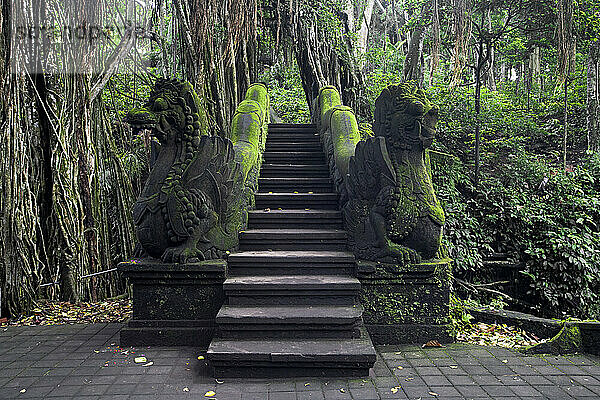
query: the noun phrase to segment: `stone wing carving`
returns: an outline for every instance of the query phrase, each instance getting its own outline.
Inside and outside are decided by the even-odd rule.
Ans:
[[[390,160],[387,150],[384,137],[376,137],[365,141],[361,141],[357,144],[354,157],[351,158],[349,164],[349,175],[347,183],[347,190],[351,199],[374,200],[382,188],[389,186],[394,187],[396,182],[396,175]]]

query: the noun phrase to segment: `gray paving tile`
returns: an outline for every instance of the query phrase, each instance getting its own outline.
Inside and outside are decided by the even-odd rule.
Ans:
[[[438,368],[433,366],[429,367],[423,366],[421,367],[416,367],[414,368],[417,374],[422,376],[429,375],[442,375],[442,371]]]
[[[510,388],[515,394],[521,397],[542,397],[543,395],[533,387],[528,385],[511,385]]]
[[[571,399],[572,397],[567,393],[557,386],[555,385],[537,385],[536,388],[546,399],[554,400]]]
[[[563,390],[571,396],[577,398],[585,398],[583,397],[593,398],[597,397],[597,393],[595,393],[588,389],[582,386],[578,385],[573,386],[560,387]]]
[[[487,375],[473,375],[469,377],[476,383],[482,385],[502,385],[502,381],[498,378],[500,377],[490,374],[485,374]]]
[[[459,397],[462,395],[452,386],[437,386],[433,385],[429,387],[429,394],[434,393],[441,398],[446,399],[444,398],[451,397]]]
[[[572,384],[576,383],[573,378],[567,375],[545,375],[544,377],[551,381],[553,384],[558,385],[572,385]]]
[[[446,376],[449,381],[454,385],[472,385],[476,384],[475,380],[470,376],[466,375],[456,375],[454,376]]]
[[[502,385],[482,385],[483,390],[489,395],[493,398],[504,397],[504,396],[508,397],[512,397],[514,396],[514,392],[510,390],[510,388],[506,386]]]
[[[426,376],[421,376],[421,377],[425,383],[429,386],[450,386],[453,384],[443,375],[430,375]]]
[[[588,386],[586,385],[587,388],[591,391],[595,393],[600,396],[600,385],[592,385]]]
[[[269,393],[268,397],[269,399],[270,400],[295,400],[297,399],[296,394],[297,393],[292,391],[288,391],[286,392],[277,392]],[[347,397],[348,400],[351,397]],[[337,398],[340,399],[345,399],[343,398]]]
[[[323,393],[323,391],[304,391],[300,392],[297,392],[296,395],[298,400],[323,400],[325,399]]]
[[[552,383],[550,380],[540,375],[521,375],[521,378],[529,384],[533,386],[542,385],[551,385]]]
[[[483,397],[487,396],[487,394],[483,388],[481,386],[477,385],[456,385],[455,387],[463,396],[471,398],[473,397],[477,397],[478,396]]]
[[[428,393],[432,391],[429,387],[423,386],[408,386],[410,387],[403,386],[402,388],[404,392],[408,397],[408,398],[415,399],[420,397],[421,398],[431,397],[433,396]]]

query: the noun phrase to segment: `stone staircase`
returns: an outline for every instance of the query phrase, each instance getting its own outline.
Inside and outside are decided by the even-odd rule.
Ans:
[[[216,317],[219,332],[208,348],[208,357],[217,377],[314,376],[367,376],[376,359],[376,354],[362,321],[362,308],[358,301],[360,282],[355,276],[355,260],[353,254],[346,250],[346,235],[333,186],[315,125],[270,124],[256,199],[256,210],[249,213],[248,229],[240,234],[240,251],[228,257],[229,278],[223,283],[227,300]]]

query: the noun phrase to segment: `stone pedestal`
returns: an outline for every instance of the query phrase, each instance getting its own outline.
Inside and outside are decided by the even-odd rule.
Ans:
[[[360,299],[364,308],[363,319],[374,344],[385,344],[424,343],[431,340],[437,340],[443,343],[453,341],[448,332],[449,316],[449,299],[451,260],[446,259],[418,264],[401,266],[390,264],[358,261],[358,276],[362,285]]]
[[[193,346],[206,349],[211,342],[215,329],[215,317],[224,300],[223,283],[226,276],[226,262],[222,260],[212,260],[188,264],[165,263],[151,259],[140,259],[120,263],[118,268],[133,286],[133,315],[126,327],[121,330],[121,346],[132,346],[158,345],[165,346]]]

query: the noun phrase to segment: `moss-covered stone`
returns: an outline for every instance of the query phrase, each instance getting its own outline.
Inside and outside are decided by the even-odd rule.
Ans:
[[[327,151],[330,168],[334,181],[343,198],[345,191],[345,178],[348,172],[349,159],[354,155],[356,145],[360,140],[360,134],[355,116],[353,110],[349,107],[342,105],[340,94],[334,86],[326,86],[320,90],[316,104],[317,108],[315,112],[321,138]]]
[[[257,190],[259,174],[262,163],[262,155],[264,151],[268,129],[270,102],[267,87],[261,83],[255,83],[248,88],[245,98],[238,106],[232,120],[231,138],[234,145],[235,159],[240,164],[243,176],[246,209],[254,208],[254,194]],[[242,210],[244,225],[247,220],[246,210]]]
[[[201,102],[190,83],[176,80],[158,79],[144,107],[130,112],[126,118],[134,130],[150,129],[161,145],[155,162],[142,191],[134,206],[133,214],[138,242],[137,255],[159,258],[165,262],[184,263],[219,258],[227,251],[237,246],[237,229],[230,228],[240,225],[239,213],[242,184],[242,176],[230,141],[217,136],[210,136],[205,112]]]
[[[558,334],[548,341],[525,349],[522,351],[528,354],[569,354],[581,351],[582,347],[582,334],[579,325],[576,323],[565,322]]]
[[[403,336],[390,334],[390,330],[406,331],[403,326],[421,327],[418,329],[423,332],[431,331],[430,339],[436,339],[435,335],[442,335],[446,342],[445,326],[449,323],[449,294],[450,290],[448,276],[451,266],[451,260],[444,259],[418,264],[402,264],[372,263],[367,267],[363,261],[361,266],[362,272],[358,275],[362,285],[360,299],[364,309],[363,318],[367,326],[378,327],[373,329],[385,331],[388,338],[396,336],[401,341]]]

